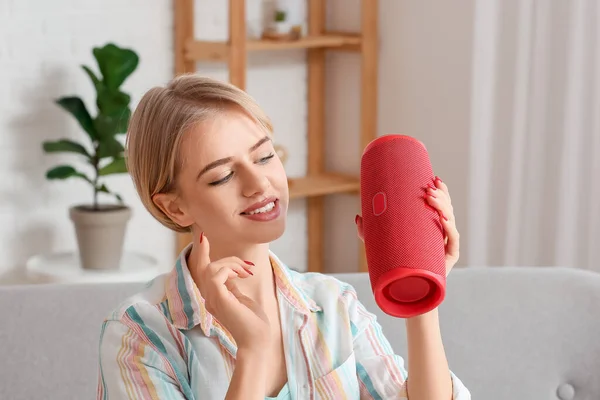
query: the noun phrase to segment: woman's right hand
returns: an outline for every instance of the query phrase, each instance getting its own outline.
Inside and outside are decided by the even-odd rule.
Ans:
[[[198,244],[199,248],[197,271],[199,289],[205,300],[205,306],[208,312],[214,316],[229,332],[233,337],[239,350],[245,351],[249,350],[260,351],[267,345],[270,335],[270,323],[267,316],[258,304],[248,297],[241,293],[235,283],[235,278],[245,279],[251,276],[249,265],[238,257],[228,257],[214,261],[210,261],[210,246],[207,237],[202,234]]]

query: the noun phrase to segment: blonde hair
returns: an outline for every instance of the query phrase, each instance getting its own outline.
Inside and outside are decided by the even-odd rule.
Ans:
[[[210,118],[235,108],[244,112],[269,134],[273,133],[271,121],[253,98],[245,92],[232,84],[192,74],[184,74],[173,79],[164,87],[153,87],[141,99],[130,120],[126,140],[126,160],[127,168],[143,205],[160,223],[174,231],[185,232],[190,229],[176,224],[152,201],[154,194],[174,192],[176,179],[183,163],[178,156],[183,136],[191,129]]]

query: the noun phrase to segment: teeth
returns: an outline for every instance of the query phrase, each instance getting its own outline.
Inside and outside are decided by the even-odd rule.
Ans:
[[[251,211],[246,214],[251,215],[252,215],[260,213],[264,213],[269,211],[273,209],[275,205],[274,202],[271,202],[266,205],[262,207],[255,210]]]

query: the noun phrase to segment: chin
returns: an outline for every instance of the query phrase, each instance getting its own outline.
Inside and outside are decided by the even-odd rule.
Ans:
[[[263,244],[272,242],[280,238],[284,234],[286,225],[285,217],[281,217],[279,220],[270,222],[265,224],[261,228],[260,226],[255,229],[251,232],[251,238],[248,238],[252,241],[259,244]]]

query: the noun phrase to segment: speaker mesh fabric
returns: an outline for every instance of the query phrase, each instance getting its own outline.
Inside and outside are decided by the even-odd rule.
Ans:
[[[423,144],[414,138],[402,135],[389,135],[378,138],[366,148],[361,161],[361,202],[365,248],[371,282],[373,289],[377,287],[379,277],[394,268],[415,269],[424,269],[441,276],[445,283],[445,253],[443,237],[443,230],[438,212],[427,204],[425,197],[428,184],[433,184],[434,175],[427,151]],[[387,209],[379,216],[374,215],[373,204],[373,197],[380,192],[385,193]]]

